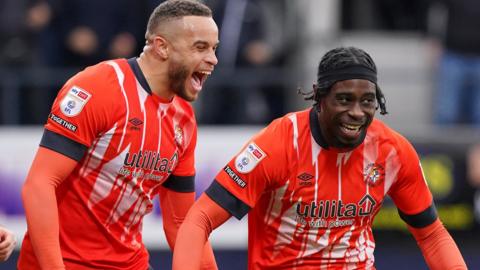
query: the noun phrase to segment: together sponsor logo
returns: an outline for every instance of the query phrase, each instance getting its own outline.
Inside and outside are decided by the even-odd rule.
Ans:
[[[67,129],[73,132],[76,132],[77,128],[77,126],[56,115],[52,113],[50,113],[49,118],[58,124]]]
[[[234,182],[242,188],[245,188],[247,184],[242,178],[240,178],[228,165],[226,166],[225,166],[224,170]]]

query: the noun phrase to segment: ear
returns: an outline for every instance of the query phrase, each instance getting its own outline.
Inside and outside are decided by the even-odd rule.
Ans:
[[[323,111],[325,106],[325,102],[326,102],[324,97],[320,99],[317,104],[318,104],[318,112],[319,112]]]
[[[169,44],[167,40],[163,37],[158,35],[154,37],[152,43],[154,51],[156,52],[158,56],[165,60],[168,59],[169,53]]]

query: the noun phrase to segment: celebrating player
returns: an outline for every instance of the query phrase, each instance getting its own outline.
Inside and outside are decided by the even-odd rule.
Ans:
[[[173,249],[178,229],[194,199],[194,154],[197,138],[197,127],[190,101],[194,101],[217,62],[215,52],[218,42],[218,29],[207,6],[194,0],[170,0],[162,3],[151,14],[147,27],[145,51],[137,58],[105,61],[84,70],[66,82],[55,100],[38,150],[24,185],[22,195],[29,229],[23,241],[18,265],[18,269],[120,269],[145,270],[149,268],[147,250],[142,242],[142,217],[152,211],[154,198],[159,194],[164,229],[169,245]],[[210,244],[203,249],[204,269],[217,269]]]
[[[305,97],[314,101],[313,108],[288,114],[274,121],[250,140],[241,151],[218,174],[214,182],[192,207],[179,231],[174,252],[173,269],[198,269],[203,246],[212,230],[218,227],[233,215],[239,219],[248,213],[248,269],[374,269],[374,253],[375,243],[372,232],[372,222],[387,194],[393,199],[401,217],[408,225],[431,269],[466,269],[462,256],[453,240],[438,218],[432,198],[424,178],[417,153],[405,138],[373,117],[379,107],[381,114],[386,114],[385,99],[377,83],[377,69],[371,57],[363,50],[353,47],[342,47],[331,50],[324,55],[319,65],[316,85],[311,93],[304,93]]]

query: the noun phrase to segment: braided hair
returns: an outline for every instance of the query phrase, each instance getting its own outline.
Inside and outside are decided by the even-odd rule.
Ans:
[[[376,82],[377,67],[370,55],[361,49],[354,47],[340,47],[328,51],[322,58],[318,66],[317,79],[317,83],[313,86],[313,90],[309,92],[304,92],[300,89],[297,91],[303,96],[305,100],[313,100],[314,102],[313,106],[318,107],[320,100],[328,94],[331,88],[336,82],[347,79],[351,73],[345,72],[344,69],[355,68],[363,69],[374,75],[374,77],[376,88],[376,97],[381,114],[384,115],[388,113],[386,110],[386,100],[380,88]]]

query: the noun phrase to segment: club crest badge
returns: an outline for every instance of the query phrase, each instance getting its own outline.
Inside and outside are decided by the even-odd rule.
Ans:
[[[238,172],[243,173],[248,173],[252,171],[258,164],[260,161],[266,157],[266,154],[254,143],[252,142],[247,145],[247,147],[236,157],[235,162],[235,167]]]
[[[375,186],[377,185],[384,180],[385,176],[385,172],[384,167],[378,164],[372,163],[370,163],[365,167],[364,172],[364,179],[367,183],[367,184],[371,186]]]
[[[179,126],[175,126],[174,134],[175,138],[175,140],[178,146],[181,146],[183,143],[183,131]]]
[[[72,117],[77,115],[81,112],[83,108],[90,98],[91,94],[84,90],[74,85],[68,92],[65,96],[60,103],[60,109],[63,114],[68,117]]]

